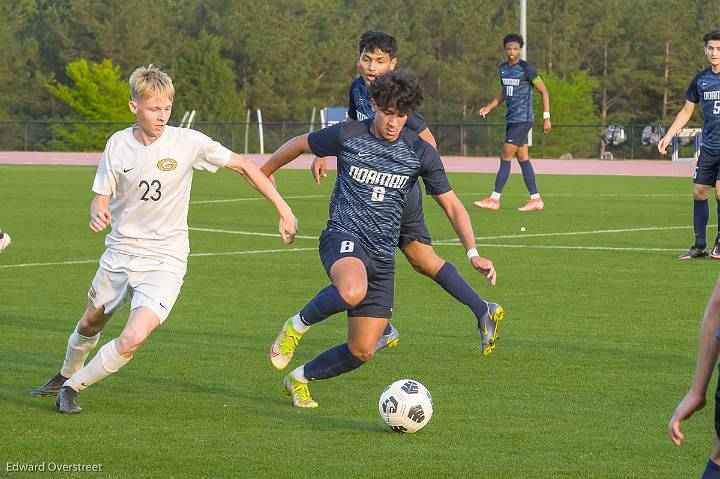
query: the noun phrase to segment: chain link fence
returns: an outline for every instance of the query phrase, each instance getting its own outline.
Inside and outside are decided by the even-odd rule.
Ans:
[[[111,134],[115,131],[129,127],[132,123],[47,121],[0,121],[0,151],[100,151]],[[499,155],[504,140],[505,124],[495,123],[431,123],[429,125],[437,141],[438,149],[442,155],[495,157]],[[554,125],[549,135],[542,135],[542,125],[537,123],[532,132],[531,156],[537,158],[601,158],[601,135],[605,127],[598,125]],[[196,122],[191,127],[205,133],[234,151],[240,153],[261,153],[260,129],[258,122]],[[644,145],[642,139],[642,131],[648,125],[625,125],[626,140],[621,146],[605,145],[604,151],[611,153],[614,159],[660,159],[656,144]],[[263,122],[262,127],[264,153],[271,153],[292,137],[319,128],[317,124],[284,121],[280,122]],[[679,157],[693,157],[693,146],[682,146]]]

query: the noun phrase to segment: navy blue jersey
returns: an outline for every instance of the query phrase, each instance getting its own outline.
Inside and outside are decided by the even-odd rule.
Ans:
[[[716,150],[720,149],[720,73],[713,73],[712,68],[707,68],[694,77],[686,93],[686,99],[693,103],[700,103],[703,113],[704,119],[702,133],[702,142],[703,146],[709,149]]]
[[[435,150],[410,129],[403,128],[398,139],[394,143],[378,139],[370,133],[371,119],[362,121],[343,122],[309,134],[308,141],[312,152],[318,157],[337,156],[337,178],[330,200],[327,229],[351,234],[359,238],[372,254],[384,257],[394,257],[399,238],[401,219],[407,195],[416,183],[420,175],[423,179],[427,194],[440,195],[451,190],[441,159]]]
[[[506,123],[519,123],[534,122],[534,116],[533,98],[534,86],[533,81],[540,76],[532,65],[524,60],[520,60],[517,64],[511,65],[507,62],[502,63],[499,68],[501,84],[504,92],[507,110],[506,119]]]
[[[375,114],[370,105],[371,98],[362,75],[353,81],[349,90],[349,96],[348,117],[357,120],[373,119]],[[429,127],[423,117],[419,112],[413,111],[408,114],[408,118],[405,126],[418,133],[423,131]]]

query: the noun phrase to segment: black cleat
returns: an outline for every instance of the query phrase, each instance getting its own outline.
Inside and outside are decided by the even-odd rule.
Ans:
[[[706,246],[701,247],[694,244],[687,252],[682,255],[678,256],[677,259],[685,260],[690,259],[700,258],[709,256],[709,252]],[[716,245],[717,248],[717,242]],[[712,249],[715,250],[715,248]]]
[[[56,396],[63,384],[68,378],[64,377],[59,373],[52,378],[43,385],[31,391],[30,395],[34,397],[43,397]]]
[[[720,259],[720,240],[716,240],[716,241],[710,253],[710,257],[714,259]]]
[[[59,411],[59,412],[67,414],[78,414],[83,410],[75,402],[78,392],[68,386],[63,386],[58,393],[56,400],[56,405]]]

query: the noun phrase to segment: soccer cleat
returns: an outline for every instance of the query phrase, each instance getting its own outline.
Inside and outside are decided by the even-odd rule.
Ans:
[[[685,260],[706,257],[710,254],[706,247],[701,247],[694,244],[687,252],[677,257],[677,259]],[[713,250],[714,251],[718,247],[717,242]]]
[[[292,318],[289,318],[284,324],[275,340],[272,344],[269,350],[269,356],[274,368],[278,370],[284,370],[290,362],[293,356],[294,351],[303,334],[298,332],[292,327]]]
[[[495,211],[500,209],[500,200],[489,197],[485,199],[473,202],[473,204],[481,208]]]
[[[60,413],[69,414],[78,414],[83,410],[75,402],[78,392],[68,386],[63,386],[57,395],[56,401],[56,405]]]
[[[307,384],[296,380],[290,372],[283,380],[283,388],[286,395],[291,396],[295,407],[304,408],[317,408],[319,404],[311,398]]]
[[[518,208],[518,211],[539,211],[544,209],[544,201],[539,197],[537,198],[532,198],[522,207]]]
[[[6,233],[4,233],[0,228],[0,253],[7,247],[11,244],[11,236]]]
[[[56,396],[64,383],[69,378],[66,378],[59,373],[49,380],[43,385],[37,388],[30,392],[30,395],[34,397],[43,397]]]
[[[716,259],[720,259],[720,240],[716,240],[716,241],[712,249],[709,254],[711,258]]]
[[[481,339],[481,352],[483,356],[487,356],[491,354],[496,345],[499,335],[498,337],[499,323],[505,318],[505,311],[501,305],[494,303],[488,303],[488,310],[478,321],[478,327],[480,331]]]
[[[386,347],[391,348],[396,347],[399,341],[399,332],[395,327],[390,324],[391,329],[390,333],[382,335],[377,344],[375,350],[376,352]]]

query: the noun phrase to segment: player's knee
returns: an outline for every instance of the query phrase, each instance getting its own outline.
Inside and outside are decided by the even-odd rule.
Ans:
[[[360,284],[348,284],[338,288],[339,292],[344,301],[353,307],[357,306],[365,297],[367,292],[367,288],[366,285]]]
[[[430,250],[421,255],[417,255],[407,256],[408,260],[415,271],[433,279],[445,261],[436,254],[433,250]]]
[[[366,346],[349,343],[348,346],[350,351],[352,355],[361,361],[366,362],[370,360],[373,356],[375,352],[375,345],[370,346]]]
[[[116,347],[119,353],[124,356],[131,355],[139,348],[146,338],[146,336],[141,333],[133,331],[124,331],[116,341]]]

